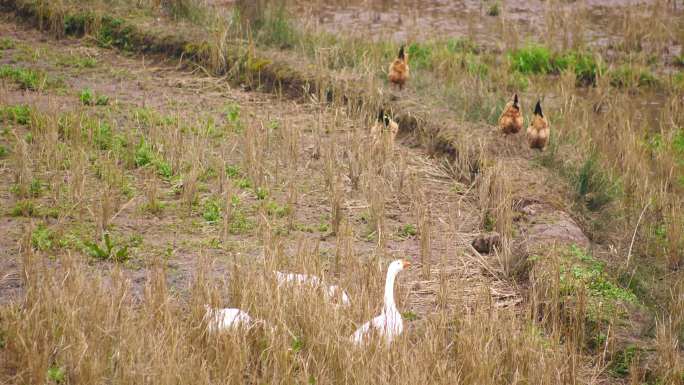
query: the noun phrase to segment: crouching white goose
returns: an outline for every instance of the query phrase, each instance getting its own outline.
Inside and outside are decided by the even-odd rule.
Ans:
[[[263,323],[263,321],[253,319],[249,314],[242,310],[237,308],[230,308],[214,309],[205,304],[205,314],[204,318],[207,323],[207,330],[211,333],[219,332],[234,329],[243,328],[248,329],[258,323]]]
[[[324,294],[328,299],[337,297],[339,294],[342,305],[347,306],[351,304],[350,298],[347,292],[336,285],[328,285],[330,286],[323,285],[322,280],[318,277],[314,275],[287,273],[276,271],[274,271],[278,285],[282,285],[288,283],[293,283],[303,285],[308,285],[315,288],[324,286]]]
[[[358,328],[350,338],[353,343],[358,345],[366,341],[373,332],[377,333],[382,336],[387,344],[391,343],[393,339],[401,334],[403,330],[403,324],[402,317],[396,307],[394,296],[394,284],[397,274],[405,268],[410,266],[410,262],[403,260],[395,260],[389,265],[386,277],[384,296],[384,304],[382,312],[378,315]]]

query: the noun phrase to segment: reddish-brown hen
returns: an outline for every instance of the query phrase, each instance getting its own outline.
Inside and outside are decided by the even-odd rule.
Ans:
[[[393,61],[390,65],[388,73],[388,77],[390,82],[398,86],[401,91],[409,77],[408,53],[405,53],[404,46],[402,45],[399,52],[398,56]]]
[[[499,126],[501,130],[504,134],[516,134],[522,129],[523,125],[523,117],[518,98],[518,94],[514,94],[513,100],[507,103],[499,119]]]
[[[550,135],[550,128],[547,120],[542,111],[540,102],[538,99],[534,111],[534,116],[530,125],[527,129],[527,138],[530,148],[535,149],[544,150],[548,143]]]

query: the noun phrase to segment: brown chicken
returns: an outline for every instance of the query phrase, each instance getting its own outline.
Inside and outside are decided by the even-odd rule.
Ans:
[[[388,77],[390,82],[398,86],[401,91],[409,77],[408,53],[405,52],[403,44],[400,49],[399,53],[396,59],[394,59],[389,68]]]
[[[527,138],[530,148],[543,151],[549,141],[550,131],[549,125],[547,119],[544,117],[539,99],[538,99],[534,111],[534,116],[530,125],[527,129]]]
[[[518,94],[514,94],[513,100],[507,103],[499,119],[499,126],[504,134],[516,134],[522,129],[523,125],[523,117],[518,98]]]

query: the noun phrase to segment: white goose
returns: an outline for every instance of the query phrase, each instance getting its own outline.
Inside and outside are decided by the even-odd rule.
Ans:
[[[384,338],[386,343],[390,344],[394,338],[400,335],[403,330],[403,324],[402,317],[396,307],[394,296],[394,284],[397,274],[405,268],[410,266],[410,262],[403,260],[395,260],[389,265],[386,278],[384,296],[384,304],[382,312],[378,315],[358,328],[350,338],[353,343],[357,345],[362,344],[369,336],[372,331],[379,333]]]
[[[204,318],[207,322],[207,328],[210,333],[220,332],[232,329],[243,328],[249,329],[258,322],[264,322],[262,321],[256,321],[247,313],[241,309],[235,308],[212,309],[209,305],[205,304],[205,314]]]
[[[314,275],[287,273],[277,271],[273,271],[279,286],[286,283],[294,283],[302,285],[308,285],[315,288],[325,286],[324,292],[327,298],[333,298],[340,294],[342,306],[350,306],[351,302],[350,298],[347,292],[336,285],[331,285],[327,286],[323,285],[322,280],[318,277]]]

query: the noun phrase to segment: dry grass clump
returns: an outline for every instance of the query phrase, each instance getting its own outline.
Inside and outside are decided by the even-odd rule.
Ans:
[[[3,382],[42,383],[48,373],[60,372],[68,383],[91,383],[106,379],[114,384],[191,382],[203,384],[224,383],[275,383],[285,379],[326,383],[341,381],[352,383],[453,383],[454,378],[465,384],[507,384],[517,381],[571,384],[581,375],[573,369],[574,353],[549,346],[533,327],[527,326],[510,310],[476,309],[454,318],[443,313],[412,323],[403,337],[388,350],[377,344],[361,350],[350,347],[347,336],[378,307],[386,263],[352,263],[343,267],[343,274],[358,275],[357,286],[348,287],[356,303],[349,313],[328,304],[314,288],[277,288],[271,273],[272,261],[241,261],[232,266],[229,283],[212,278],[209,259],[200,257],[193,283],[179,292],[169,291],[164,263],[157,259],[150,263],[141,297],[133,288],[125,273],[116,267],[109,272],[93,270],[77,255],[65,256],[60,264],[48,267],[42,258],[27,251],[23,261],[26,296],[22,302],[3,308],[0,324],[7,342],[3,353],[6,358]],[[219,336],[207,335],[202,317],[204,303],[241,308],[272,326],[232,332]],[[316,249],[306,248],[289,265],[310,267]],[[368,286],[362,282],[376,282]]]

